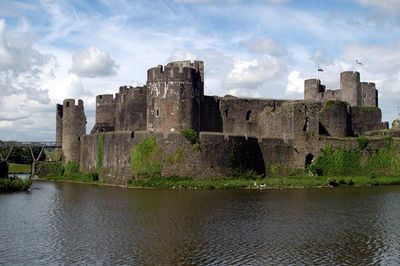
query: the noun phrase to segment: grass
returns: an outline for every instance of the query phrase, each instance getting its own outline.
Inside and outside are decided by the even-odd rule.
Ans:
[[[98,175],[95,173],[90,173],[86,174],[80,173],[74,173],[66,176],[64,175],[51,175],[43,177],[43,179],[47,180],[56,181],[64,181],[69,180],[67,181],[86,182],[91,182],[89,183],[97,182],[98,180]]]
[[[400,176],[337,176],[299,176],[295,177],[292,176],[288,177],[278,177],[260,178],[255,180],[243,178],[222,178],[198,179],[175,177],[159,177],[129,180],[126,185],[127,187],[142,188],[174,189],[247,189],[280,188],[308,188],[325,187],[348,186],[368,186],[391,185],[400,185]],[[100,184],[96,174],[85,174],[78,173],[67,176],[50,176],[44,177],[45,180],[58,181],[69,181],[96,184]]]
[[[32,180],[30,179],[21,179],[17,177],[12,177],[8,178],[1,178],[0,181],[0,192],[9,192],[26,191],[30,188],[32,184]]]
[[[195,188],[200,189],[235,189],[246,188],[250,189],[269,188],[302,188],[323,187],[346,186],[364,186],[387,185],[400,185],[400,176],[381,176],[377,177],[357,176],[338,177],[336,176],[323,177],[319,176],[300,176],[298,177],[274,177],[258,179],[254,180],[230,178],[218,179],[198,179],[171,177],[155,178],[142,179],[134,180],[130,180],[127,185],[129,187],[156,188],[177,189],[191,189]]]
[[[9,163],[9,173],[14,174],[30,174],[31,172],[31,165],[29,164],[23,164]]]

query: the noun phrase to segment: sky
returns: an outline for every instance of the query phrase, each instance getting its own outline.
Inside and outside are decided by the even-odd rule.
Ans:
[[[146,84],[147,68],[177,60],[202,60],[205,64],[205,94],[223,96],[227,94],[243,97],[302,99],[304,79],[318,77],[328,88],[335,89],[339,88],[339,76],[341,71],[354,70],[361,72],[361,81],[376,82],[384,121],[391,121],[398,116],[400,101],[400,1],[396,0],[303,0],[155,0],[149,1],[107,0],[89,1],[73,0],[34,0],[30,1],[0,0],[0,140],[51,141],[55,139],[55,105],[67,98],[84,99],[87,119],[87,133],[93,127],[95,112],[95,96],[99,94],[116,93],[119,86],[128,85],[134,86]],[[318,72],[317,68],[322,68],[325,72]],[[355,64],[355,60],[360,61],[362,65]]]

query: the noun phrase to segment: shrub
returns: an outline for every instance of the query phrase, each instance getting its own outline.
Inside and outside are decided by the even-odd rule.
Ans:
[[[326,176],[340,175],[346,176],[351,175],[355,175],[359,174],[361,168],[360,163],[360,158],[361,154],[359,150],[351,149],[333,149],[332,146],[328,145],[322,151],[315,161],[311,164],[310,169],[314,174]]]
[[[26,191],[30,188],[32,184],[32,180],[30,179],[23,179],[16,177],[12,177],[8,178],[0,178],[0,192],[11,192],[22,191]]]
[[[64,176],[68,176],[73,175],[79,173],[79,164],[73,161],[71,161],[64,164]]]
[[[357,140],[358,146],[361,151],[362,151],[368,146],[369,142],[369,140],[365,137],[358,137]]]
[[[199,139],[199,133],[196,131],[190,128],[185,128],[180,131],[181,134],[193,145],[197,143],[198,143]]]
[[[131,160],[130,162],[131,166],[131,170],[134,177],[152,178],[153,177],[161,176],[161,168],[160,155],[161,149],[158,147],[156,139],[154,137],[150,137],[143,140],[138,144],[133,147],[131,151]]]

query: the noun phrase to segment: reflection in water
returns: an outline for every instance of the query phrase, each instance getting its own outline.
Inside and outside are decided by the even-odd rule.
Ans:
[[[247,190],[193,191],[145,190],[63,183],[35,182],[30,193],[0,194],[0,264],[113,264],[145,264],[149,265],[164,264],[300,264],[400,264],[400,213],[397,209],[400,203],[400,187],[392,187],[278,190],[253,191]]]

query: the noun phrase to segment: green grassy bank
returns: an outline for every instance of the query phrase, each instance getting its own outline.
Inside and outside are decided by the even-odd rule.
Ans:
[[[332,177],[314,176],[300,176],[298,177],[274,177],[254,179],[236,178],[210,179],[199,179],[172,177],[161,177],[131,180],[126,185],[127,187],[148,188],[179,189],[252,189],[275,188],[304,188],[325,187],[348,186],[367,186],[390,185],[400,185],[400,176],[380,176],[376,177],[360,176]],[[92,175],[82,174],[75,174],[67,176],[49,176],[42,179],[57,181],[71,181],[95,184],[101,184]]]
[[[0,192],[9,192],[26,191],[30,188],[32,184],[32,180],[28,179],[22,179],[15,177],[10,177],[8,178],[0,178]]]
[[[12,174],[30,174],[31,172],[31,165],[29,164],[23,164],[9,163],[9,173]]]

